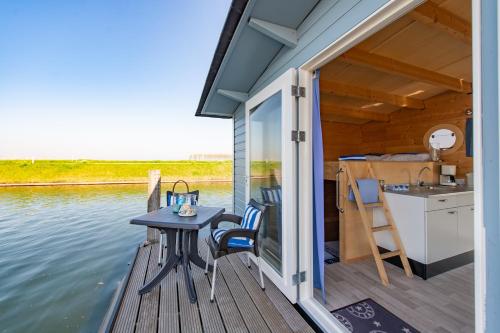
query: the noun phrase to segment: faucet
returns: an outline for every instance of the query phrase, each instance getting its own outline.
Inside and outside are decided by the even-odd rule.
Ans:
[[[431,170],[428,166],[424,167],[419,171],[417,179],[417,184],[415,185],[419,186],[423,186],[424,182],[422,181],[421,180],[422,173],[426,170],[431,171]]]

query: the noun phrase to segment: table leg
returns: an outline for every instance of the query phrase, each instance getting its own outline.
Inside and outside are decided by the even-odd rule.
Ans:
[[[175,253],[176,235],[176,229],[166,229],[167,239],[167,254],[168,256],[165,264],[155,277],[154,277],[138,291],[140,295],[150,292],[156,285],[160,283],[163,278],[166,277],[173,267],[175,267],[181,258]]]
[[[194,230],[190,232],[190,237],[189,244],[190,242],[189,257],[190,261],[194,263],[196,265],[204,269],[205,269],[206,265],[206,261],[199,256],[198,249],[198,230]],[[213,266],[209,264],[208,269],[211,273],[213,270]]]
[[[185,283],[187,288],[189,298],[191,303],[196,303],[197,299],[197,296],[194,288],[194,284],[193,280],[189,266],[189,248],[188,250],[189,243],[190,231],[184,230],[182,234],[182,263],[184,274]]]

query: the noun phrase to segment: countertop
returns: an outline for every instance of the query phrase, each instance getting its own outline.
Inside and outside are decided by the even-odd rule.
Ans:
[[[453,186],[428,185],[422,186],[410,186],[410,189],[407,191],[400,191],[386,190],[385,193],[390,193],[404,195],[426,198],[430,196],[452,194],[456,193],[471,192],[475,190],[472,186],[465,186],[461,185]]]

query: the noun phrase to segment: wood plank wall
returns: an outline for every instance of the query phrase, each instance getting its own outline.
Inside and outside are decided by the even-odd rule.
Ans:
[[[465,127],[466,119],[465,110],[472,107],[472,95],[449,92],[426,100],[426,110],[416,110],[404,109],[391,113],[389,122],[372,122],[360,125],[334,122],[322,122],[323,130],[325,160],[330,161],[337,160],[340,155],[348,154],[371,153],[427,152],[423,144],[423,137],[428,129],[439,124],[452,124],[457,126],[465,133]],[[473,158],[465,156],[465,143],[460,149],[451,155],[442,156],[444,162],[457,165],[457,176],[462,178],[468,172],[472,172]]]
[[[324,149],[324,157],[325,161],[333,161],[338,160],[339,156],[349,154],[365,153],[366,149],[362,140],[362,133],[360,125],[335,122],[322,122],[323,143]]]

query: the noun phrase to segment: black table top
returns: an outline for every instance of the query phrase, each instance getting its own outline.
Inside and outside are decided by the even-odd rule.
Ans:
[[[172,207],[166,207],[134,218],[129,222],[132,224],[150,226],[148,227],[167,228],[180,229],[199,230],[210,223],[224,213],[225,209],[213,207],[197,206],[197,215],[192,217],[182,217],[175,213],[173,213]]]

